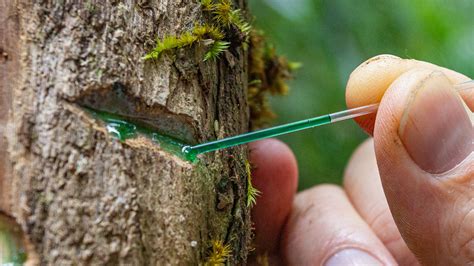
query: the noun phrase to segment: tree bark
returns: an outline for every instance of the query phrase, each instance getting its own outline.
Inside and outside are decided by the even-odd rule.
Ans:
[[[247,53],[238,45],[233,45],[216,61],[203,62],[205,50],[200,44],[164,53],[157,61],[144,61],[140,58],[154,47],[156,38],[188,31],[199,21],[206,21],[198,0],[162,1],[35,1],[1,1],[0,6],[0,67],[2,74],[0,85],[0,121],[2,125],[0,133],[0,210],[19,224],[31,248],[28,254],[29,262],[43,264],[197,264],[206,262],[213,241],[219,240],[230,246],[232,254],[227,261],[233,265],[245,262],[250,241],[250,216],[246,205],[247,177],[244,166],[248,151],[243,147],[205,155],[198,164],[191,164],[168,152],[144,136],[121,142],[108,135],[104,124],[90,116],[80,107],[86,97],[95,97],[98,105],[118,86],[125,92],[125,104],[130,103],[134,108],[107,103],[108,110],[122,111],[122,115],[139,116],[152,121],[158,129],[190,142],[200,142],[247,131],[249,123],[247,99]],[[234,4],[245,9],[244,2]]]

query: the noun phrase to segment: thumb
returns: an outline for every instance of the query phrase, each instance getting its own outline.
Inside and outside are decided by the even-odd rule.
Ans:
[[[352,108],[356,107],[380,102],[388,87],[401,75],[413,69],[421,68],[435,71],[439,71],[446,75],[452,84],[457,84],[469,80],[469,78],[459,73],[442,67],[425,62],[411,59],[404,59],[391,55],[381,55],[371,58],[364,62],[353,71],[347,84],[346,93],[346,100],[348,108]],[[375,122],[375,115],[368,115],[354,119],[366,132],[372,135]],[[464,91],[460,93],[470,108],[474,111],[474,93]]]
[[[385,193],[394,219],[404,239],[409,247],[423,264],[432,265],[465,265],[474,260],[474,165],[473,142],[474,131],[471,120],[472,112],[466,107],[447,76],[440,71],[415,68],[400,75],[390,86],[383,96],[374,125],[374,137],[377,162]]]

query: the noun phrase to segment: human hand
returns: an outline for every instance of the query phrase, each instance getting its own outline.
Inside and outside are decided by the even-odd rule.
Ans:
[[[362,144],[353,155],[346,169],[342,188],[332,185],[320,185],[295,195],[297,180],[297,170],[296,161],[290,149],[278,140],[265,140],[251,144],[251,161],[254,166],[253,175],[254,185],[263,193],[252,212],[256,233],[256,251],[261,254],[267,252],[271,264],[283,263],[294,265],[416,265],[420,262],[427,265],[466,265],[474,262],[474,175],[473,130],[474,90],[463,91],[460,96],[451,86],[470,79],[461,74],[423,62],[412,60],[405,60],[392,56],[379,56],[365,62],[353,72],[347,86],[346,99],[349,108],[380,102],[377,118],[373,115],[356,120],[373,138]]]

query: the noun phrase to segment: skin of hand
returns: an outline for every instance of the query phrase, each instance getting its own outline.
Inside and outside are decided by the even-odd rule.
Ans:
[[[380,107],[376,115],[359,118],[355,121],[373,137],[362,144],[352,156],[345,171],[343,186],[320,185],[296,194],[298,173],[295,157],[286,144],[274,139],[260,141],[250,145],[254,184],[262,193],[252,211],[256,237],[255,242],[257,254],[266,254],[271,265],[285,264],[293,265],[469,265],[474,262],[474,175],[473,128],[474,90],[468,90],[458,93],[452,86],[471,79],[456,72],[424,62],[403,59],[389,55],[381,55],[364,62],[351,74],[346,91],[346,100],[349,108],[380,102]]]

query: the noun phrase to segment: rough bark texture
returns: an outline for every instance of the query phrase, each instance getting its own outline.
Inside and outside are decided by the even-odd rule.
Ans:
[[[231,264],[245,262],[250,237],[249,212],[246,206],[246,176],[244,166],[247,152],[244,148],[207,155],[198,165],[192,165],[167,152],[144,137],[120,142],[110,137],[102,124],[91,117],[77,105],[83,97],[107,92],[115,85],[120,84],[129,96],[146,107],[140,115],[147,115],[167,132],[177,129],[177,136],[196,142],[244,132],[248,127],[246,53],[239,47],[233,47],[216,62],[203,62],[204,48],[198,45],[164,54],[158,61],[143,62],[140,58],[154,46],[156,37],[189,31],[196,22],[205,20],[197,0],[129,1],[125,2],[67,1],[2,1],[0,8],[0,68],[2,75],[0,86],[1,108],[8,109],[7,115],[1,116],[0,153],[1,210],[19,223],[37,255],[37,262],[45,264],[196,264],[205,261],[212,240],[221,240],[230,245],[232,250]],[[244,7],[242,1],[235,6]]]

